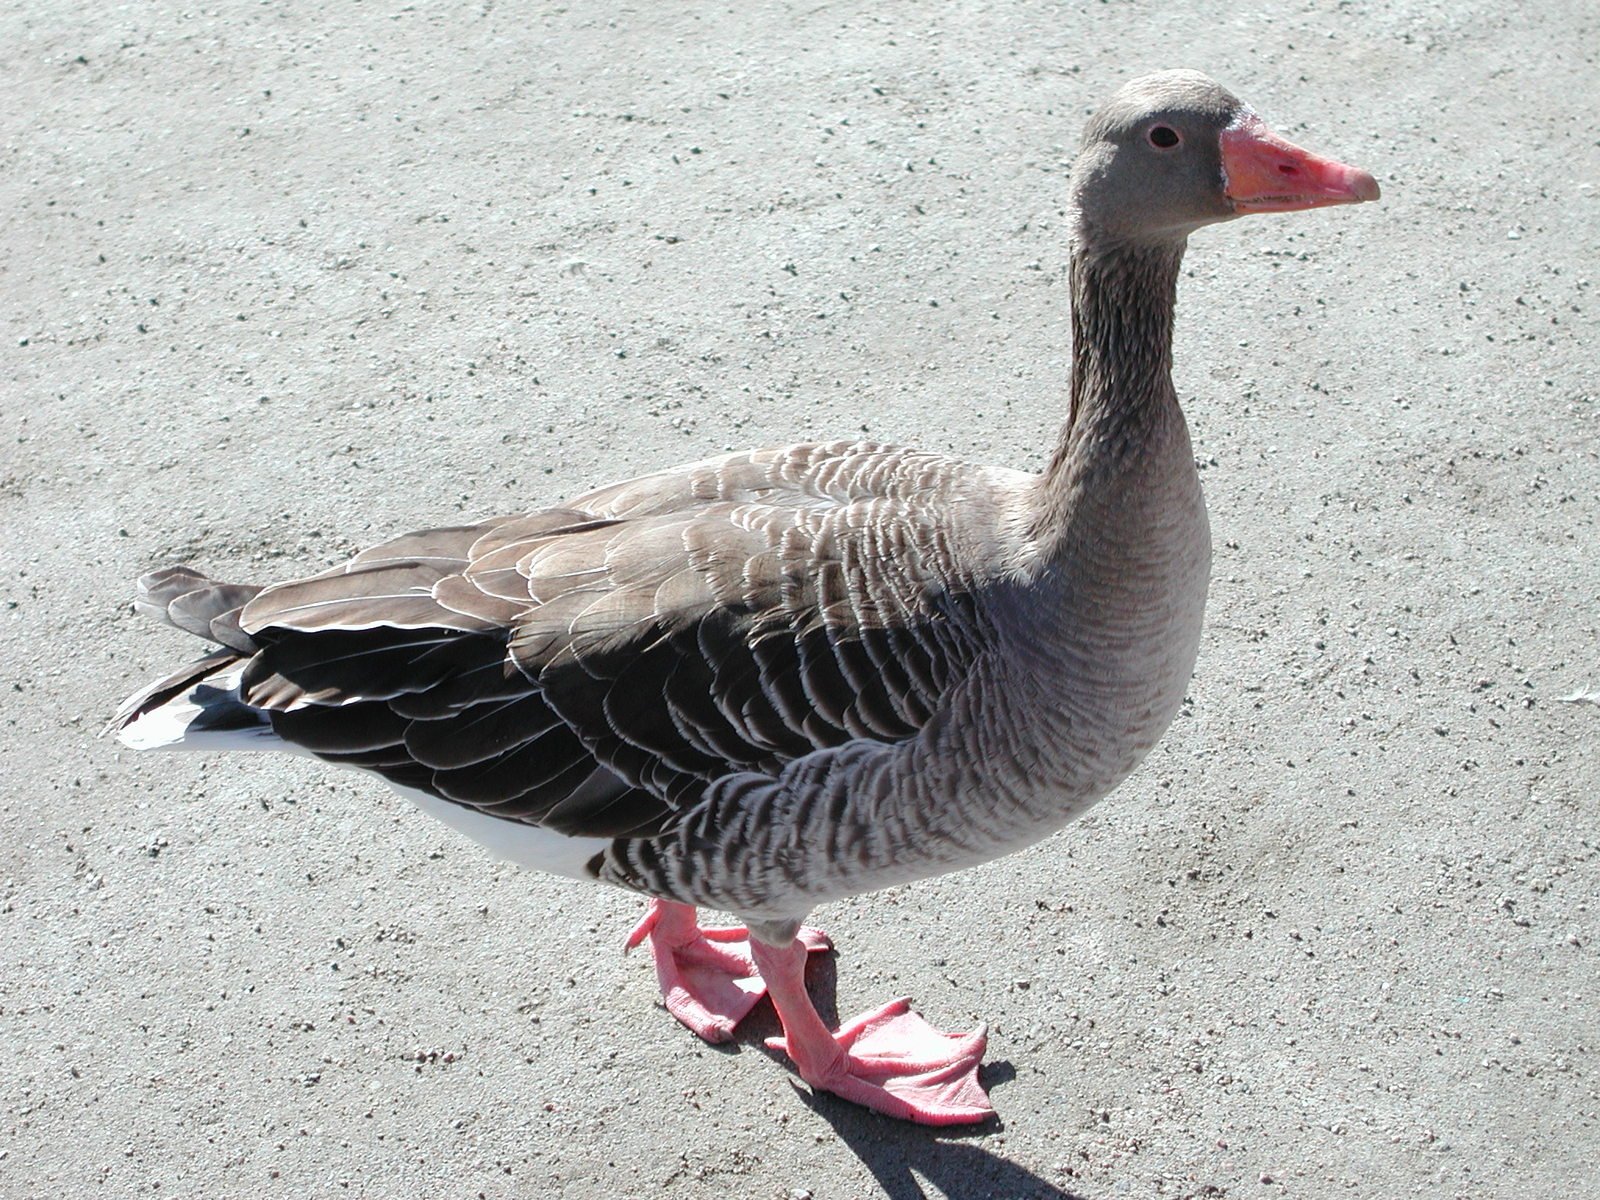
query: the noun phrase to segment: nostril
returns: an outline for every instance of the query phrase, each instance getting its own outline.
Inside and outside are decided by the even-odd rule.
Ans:
[[[1299,174],[1299,170],[1296,166],[1286,163],[1279,163],[1278,170],[1281,175],[1294,176]]]

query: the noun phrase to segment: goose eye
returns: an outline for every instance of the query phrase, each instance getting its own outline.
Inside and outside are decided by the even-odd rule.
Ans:
[[[1158,149],[1170,149],[1180,144],[1181,140],[1180,135],[1171,127],[1164,125],[1156,125],[1149,130],[1147,136],[1150,143]]]

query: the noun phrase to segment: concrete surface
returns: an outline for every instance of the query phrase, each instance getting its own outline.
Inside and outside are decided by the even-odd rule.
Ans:
[[[1595,380],[1600,17],[1591,3],[1310,2],[1217,10],[1201,3],[723,4],[80,4],[23,0],[0,11],[0,309],[3,313],[0,842],[0,1193],[6,1196],[851,1197],[1559,1197],[1599,1179],[1600,891],[1600,417]],[[858,432],[1037,467],[1062,416],[1067,352],[1063,181],[1084,114],[1131,74],[1180,64],[1213,73],[1293,139],[1376,172],[1382,205],[1242,221],[1195,238],[1182,287],[1176,372],[1204,467],[1218,550],[1208,632],[1189,705],[1149,764],[1087,820],[1028,852],[977,871],[819,911],[841,949],[816,982],[846,1015],[900,992],[949,1027],[988,1018],[997,1124],[960,1136],[907,1127],[793,1088],[759,1018],[734,1050],[704,1048],[656,1007],[649,963],[618,954],[635,900],[501,867],[370,782],[294,760],[133,756],[93,736],[122,695],[198,647],[130,613],[130,580],[173,559],[254,580],[305,572],[399,530],[547,502],[599,482],[723,449]]]

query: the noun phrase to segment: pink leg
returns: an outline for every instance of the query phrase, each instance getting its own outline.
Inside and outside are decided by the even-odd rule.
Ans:
[[[804,984],[805,948],[798,938],[788,948],[776,949],[754,940],[750,943],[754,959],[766,981],[786,1035],[766,1043],[789,1054],[805,1082],[887,1115],[930,1125],[976,1123],[995,1113],[976,1073],[987,1045],[985,1027],[963,1035],[940,1031],[909,1010],[909,999],[899,999],[846,1023],[834,1034],[822,1023]]]
[[[748,933],[744,928],[701,929],[694,906],[656,899],[629,935],[624,949],[632,950],[648,939],[665,1005],[675,1018],[709,1043],[721,1043],[732,1039],[735,1026],[766,995],[767,987],[752,958]],[[803,928],[797,938],[802,966],[807,953],[829,949],[830,942],[820,930]]]

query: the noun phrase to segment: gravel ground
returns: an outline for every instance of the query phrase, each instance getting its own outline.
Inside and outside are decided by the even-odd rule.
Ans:
[[[1599,1179],[1600,891],[1600,415],[1595,366],[1600,199],[1595,6],[1311,0],[1217,15],[1201,3],[374,5],[18,2],[0,11],[0,318],[3,322],[0,806],[0,1194],[11,1196],[1123,1197],[1553,1197]],[[1293,139],[1377,173],[1382,205],[1237,222],[1196,237],[1181,290],[1176,372],[1203,466],[1218,547],[1208,629],[1188,705],[1147,765],[1089,819],[990,867],[820,910],[841,949],[814,981],[845,1015],[902,992],[947,1027],[987,1018],[996,1123],[963,1135],[911,1128],[794,1087],[754,1018],[733,1050],[703,1047],[658,1009],[649,962],[618,953],[637,900],[503,867],[362,778],[277,758],[136,757],[93,735],[121,696],[196,647],[129,611],[130,580],[173,559],[260,581],[318,568],[395,531],[548,502],[592,484],[729,448],[858,433],[1037,468],[1062,417],[1067,355],[1063,180],[1085,113],[1132,74],[1182,64],[1213,73]]]

